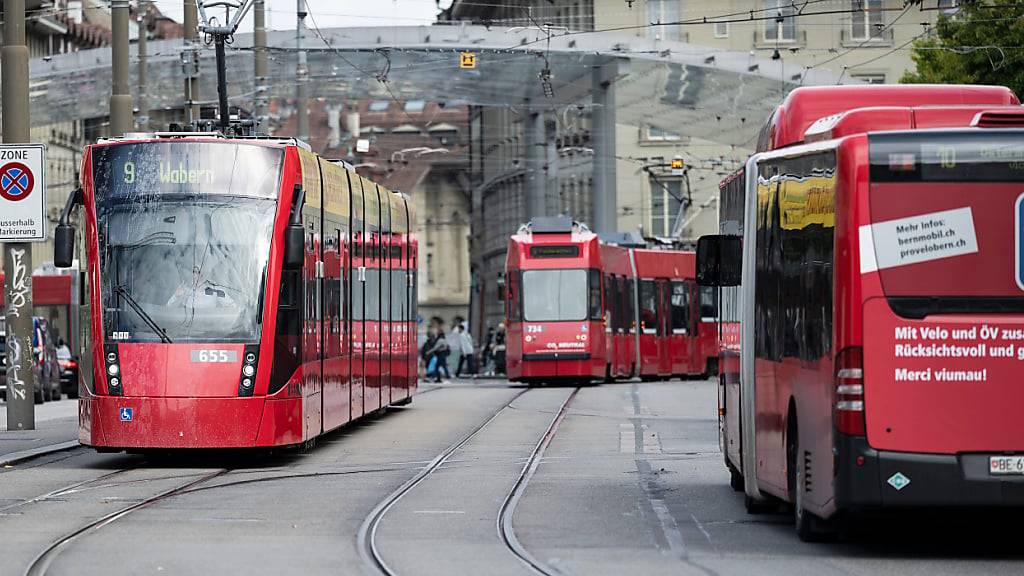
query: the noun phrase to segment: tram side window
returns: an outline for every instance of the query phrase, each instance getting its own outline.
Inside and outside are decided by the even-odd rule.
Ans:
[[[632,332],[636,329],[635,322],[635,303],[634,282],[632,279],[620,278],[619,283],[621,290],[621,307],[623,312],[622,317],[622,328],[627,331]]]
[[[589,311],[589,318],[594,321],[602,320],[602,304],[601,275],[599,270],[591,269],[589,272],[588,293]]]
[[[673,331],[679,331],[684,334],[689,326],[689,315],[690,301],[688,287],[684,282],[671,282],[671,297],[670,301],[671,311],[671,323]]]
[[[701,286],[699,295],[700,301],[700,314],[702,319],[713,320],[717,319],[718,313],[718,292],[716,288],[711,286]]]
[[[508,309],[507,316],[511,322],[518,322],[522,320],[521,315],[521,292],[520,288],[521,278],[518,272],[512,272],[506,276],[506,305]]]
[[[657,286],[654,280],[640,280],[639,300],[640,318],[642,329],[656,329],[658,325],[658,318],[657,305],[658,297]]]
[[[618,294],[616,281],[614,276],[607,275],[604,277],[605,295],[605,307],[607,327],[611,328],[613,331],[617,329],[620,322],[619,317],[620,316],[618,308],[620,301]]]
[[[356,321],[360,321],[365,319],[364,306],[364,293],[368,282],[362,281],[367,275],[369,271],[364,268],[355,269],[356,277],[353,284],[352,305],[352,319]]]
[[[367,268],[366,273],[367,282],[365,286],[366,290],[364,306],[365,319],[371,321],[376,321],[380,320],[380,270],[376,268]]]
[[[407,294],[407,290],[406,271],[400,270],[391,270],[391,283],[392,293],[391,297],[392,309],[392,320],[397,322],[406,320],[405,309]]]

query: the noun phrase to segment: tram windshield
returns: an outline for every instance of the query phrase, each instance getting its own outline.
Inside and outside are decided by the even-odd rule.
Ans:
[[[531,322],[546,321],[577,321],[586,320],[588,313],[588,271],[584,269],[551,269],[547,270],[528,270],[523,272],[523,305],[524,319]]]
[[[210,143],[161,142],[96,148],[93,153],[93,171],[99,243],[105,338],[125,342],[249,342],[259,339],[264,286],[283,154],[280,150],[246,145]]]

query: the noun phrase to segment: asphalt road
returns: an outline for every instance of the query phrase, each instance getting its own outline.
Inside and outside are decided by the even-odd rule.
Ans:
[[[797,540],[788,515],[746,515],[740,495],[731,491],[717,443],[715,386],[710,382],[625,383],[590,387],[524,389],[492,382],[452,384],[416,397],[411,405],[327,436],[312,451],[256,456],[218,453],[149,460],[137,456],[102,455],[78,448],[0,469],[0,576],[31,574],[89,575],[150,574],[377,574],[381,566],[396,574],[532,574],[522,556],[554,574],[708,574],[1024,574],[1024,552],[1014,516],[933,514],[925,517],[881,519],[865,526],[853,541],[808,545]]]

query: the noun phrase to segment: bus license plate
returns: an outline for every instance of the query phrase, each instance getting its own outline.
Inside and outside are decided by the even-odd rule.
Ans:
[[[990,456],[990,475],[1024,475],[1024,456]]]

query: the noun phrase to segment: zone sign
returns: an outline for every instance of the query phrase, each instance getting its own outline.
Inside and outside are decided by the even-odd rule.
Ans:
[[[41,242],[47,239],[45,164],[45,147],[41,144],[0,145],[0,242]]]

